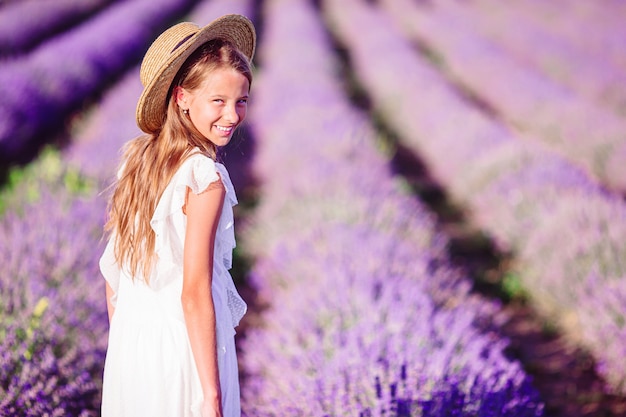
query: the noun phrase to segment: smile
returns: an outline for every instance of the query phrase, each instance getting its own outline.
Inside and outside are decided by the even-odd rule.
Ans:
[[[232,131],[233,129],[233,127],[224,127],[216,125],[215,126],[216,128],[221,131],[227,133]]]

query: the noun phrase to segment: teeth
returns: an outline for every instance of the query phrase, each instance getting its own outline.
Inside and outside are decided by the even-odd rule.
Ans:
[[[227,127],[217,126],[216,124],[216,128],[221,131],[226,132],[228,132],[232,130],[232,127]]]

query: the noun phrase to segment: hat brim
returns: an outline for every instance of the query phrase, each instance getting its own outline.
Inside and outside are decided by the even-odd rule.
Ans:
[[[233,43],[251,62],[254,55],[256,43],[256,33],[252,23],[246,16],[232,14],[220,17],[200,29],[175,50],[161,67],[155,77],[145,86],[137,104],[136,113],[137,124],[141,130],[147,133],[153,133],[159,130],[164,122],[166,114],[168,93],[173,80],[185,61],[198,47],[211,40],[221,38]]]

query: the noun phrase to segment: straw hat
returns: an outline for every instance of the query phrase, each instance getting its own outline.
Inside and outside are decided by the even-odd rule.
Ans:
[[[136,113],[137,123],[141,130],[147,133],[155,132],[161,127],[165,118],[167,105],[166,100],[172,81],[187,58],[201,45],[213,39],[221,38],[231,42],[251,61],[254,54],[256,42],[256,35],[254,27],[251,21],[243,15],[230,14],[220,17],[202,28],[193,23],[183,22],[170,27],[157,38],[146,52],[140,68],[140,78],[144,88],[137,105]]]

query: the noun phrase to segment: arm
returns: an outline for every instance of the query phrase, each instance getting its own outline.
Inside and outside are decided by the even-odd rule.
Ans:
[[[111,300],[114,294],[114,291],[110,285],[108,281],[105,281],[106,285],[106,291],[107,311],[108,311],[109,323],[110,323],[114,313],[115,308],[113,305]]]
[[[225,190],[220,181],[209,185],[206,191],[196,195],[188,190],[188,199],[186,203],[187,226],[184,245],[183,284],[181,300],[190,342],[203,390],[205,407],[214,411],[216,416],[221,416],[221,394],[217,362],[216,323],[214,306],[211,289],[215,236],[225,196]]]

